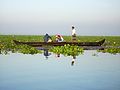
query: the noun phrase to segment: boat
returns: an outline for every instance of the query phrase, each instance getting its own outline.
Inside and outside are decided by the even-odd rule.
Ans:
[[[50,46],[63,46],[67,44],[71,45],[82,46],[101,46],[105,41],[105,39],[103,39],[97,42],[26,42],[14,40],[13,41],[16,45],[20,45],[23,44],[35,47],[47,46],[45,45]]]

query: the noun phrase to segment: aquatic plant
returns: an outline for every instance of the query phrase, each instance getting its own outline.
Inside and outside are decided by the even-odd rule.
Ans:
[[[26,45],[19,45],[18,53],[19,51],[19,53],[28,54],[34,54],[41,53],[41,51],[36,49],[36,48]]]
[[[57,46],[52,48],[50,51],[57,54],[62,54],[66,56],[78,56],[79,54],[83,54],[84,51],[83,48],[78,47],[80,46],[72,46],[68,44],[67,45],[61,46]]]
[[[8,54],[8,53],[10,50],[13,54],[16,50],[16,45],[13,43],[9,41],[7,42],[1,42],[0,49],[1,54]]]
[[[15,44],[11,41],[7,42],[2,42],[0,45],[0,54],[5,54],[5,55],[9,53],[10,52],[15,53],[20,52],[18,53],[29,54],[34,54],[41,53],[41,51],[36,49],[36,48],[26,45],[17,45]]]
[[[102,50],[98,50],[98,52],[108,53],[115,54],[120,53],[120,48],[109,48]]]

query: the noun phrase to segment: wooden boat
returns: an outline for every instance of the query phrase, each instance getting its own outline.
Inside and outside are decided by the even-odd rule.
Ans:
[[[20,44],[24,44],[29,45],[35,47],[39,47],[47,45],[52,46],[62,46],[66,44],[72,45],[83,46],[101,46],[105,41],[105,39],[100,40],[102,41],[94,42],[25,42],[14,40],[13,40],[15,44],[20,45]]]

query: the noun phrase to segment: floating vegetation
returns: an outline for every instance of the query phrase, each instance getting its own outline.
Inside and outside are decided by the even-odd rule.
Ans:
[[[68,44],[67,45],[61,46],[57,46],[52,48],[50,51],[57,54],[62,54],[66,56],[77,56],[81,54],[83,54],[84,51],[83,48],[78,47],[80,46],[72,46]]]
[[[107,48],[109,49],[99,50],[97,51],[99,52],[108,53],[115,54],[120,53],[120,48]]]
[[[18,52],[20,53],[27,54],[32,54],[43,53],[41,51],[36,49],[36,48],[26,45],[20,45],[19,48]]]
[[[34,54],[41,53],[41,51],[36,49],[36,48],[26,45],[15,45],[12,41],[10,42],[2,42],[0,45],[0,54],[5,54],[5,55],[9,53],[10,52],[15,53],[19,52],[17,53],[30,54]]]

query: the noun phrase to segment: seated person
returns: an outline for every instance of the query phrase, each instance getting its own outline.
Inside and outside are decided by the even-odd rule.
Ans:
[[[52,42],[52,39],[47,33],[44,37],[44,42]]]
[[[63,42],[64,40],[62,36],[60,35],[56,35],[56,42]]]

